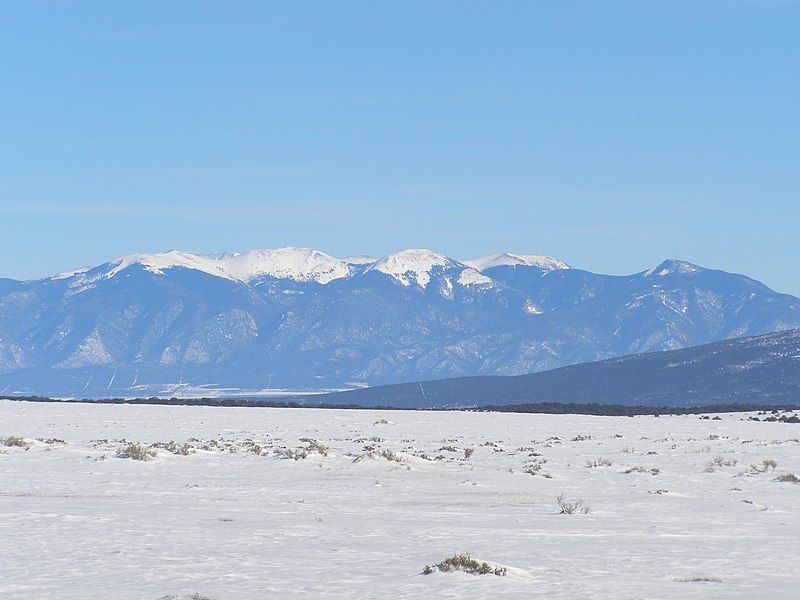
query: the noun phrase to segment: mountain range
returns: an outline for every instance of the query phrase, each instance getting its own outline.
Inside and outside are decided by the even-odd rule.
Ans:
[[[499,253],[474,260],[460,260],[423,249],[407,250],[379,258],[364,256],[339,259],[312,249],[285,248],[209,255],[175,251],[124,256],[105,263],[30,281],[0,279],[0,392],[82,396],[224,393],[231,390],[300,389],[312,390],[354,388],[407,381],[477,375],[517,375],[627,355],[675,349],[800,327],[800,298],[778,293],[749,277],[705,268],[680,260],[666,260],[652,269],[627,276],[598,275],[546,256]]]

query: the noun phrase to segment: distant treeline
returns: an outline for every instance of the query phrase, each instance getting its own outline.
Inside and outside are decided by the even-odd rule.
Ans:
[[[69,403],[149,405],[186,406],[250,407],[279,408],[319,408],[342,409],[365,409],[360,405],[343,404],[336,405],[311,403],[295,400],[270,400],[235,398],[175,398],[150,397],[144,398],[105,398],[95,399],[83,398],[57,399],[41,396],[0,396],[0,399],[19,401]],[[378,407],[374,409],[393,410],[393,407]]]
[[[72,403],[148,405],[238,407],[287,408],[355,409],[366,410],[409,410],[438,411],[453,410],[475,412],[497,412],[555,414],[576,414],[602,416],[616,416],[698,414],[764,411],[771,412],[800,410],[800,403],[790,404],[753,404],[749,403],[729,404],[717,404],[697,407],[641,406],[630,406],[614,404],[539,403],[508,405],[490,405],[475,407],[407,408],[387,406],[373,406],[367,407],[355,404],[326,404],[309,402],[298,399],[271,400],[240,398],[165,398],[159,397],[137,398],[69,399],[56,399],[40,396],[0,396],[0,399],[16,401]]]
[[[800,404],[781,404],[777,405],[741,403],[737,404],[717,404],[697,407],[641,406],[631,406],[610,404],[534,403],[513,405],[489,405],[467,410],[486,412],[536,413],[541,414],[578,414],[603,416],[666,415],[724,413],[762,411],[772,412],[800,410]]]

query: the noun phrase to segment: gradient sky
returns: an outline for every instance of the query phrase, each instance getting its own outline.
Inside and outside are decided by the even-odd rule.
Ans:
[[[106,260],[125,253],[177,249],[215,252],[290,245],[309,246],[334,254],[385,254],[409,247],[426,247],[464,259],[498,250],[549,254],[598,273],[634,273],[672,257],[754,276],[777,290],[800,295],[800,2],[715,2],[371,2],[65,3],[3,2],[0,6],[0,277],[31,278]]]

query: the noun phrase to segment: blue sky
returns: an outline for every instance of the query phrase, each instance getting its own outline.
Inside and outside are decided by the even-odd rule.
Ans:
[[[31,278],[137,251],[187,250],[216,251],[296,245],[314,247],[336,255],[389,253],[408,247],[425,247],[466,259],[497,250],[551,254],[579,267],[606,273],[633,273],[672,257],[751,275],[780,291],[800,294],[800,35],[800,2],[695,2],[449,2],[1,3],[0,12],[0,277]]]

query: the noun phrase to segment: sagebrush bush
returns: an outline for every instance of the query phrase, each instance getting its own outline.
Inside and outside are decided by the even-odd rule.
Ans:
[[[317,440],[309,438],[301,438],[301,442],[302,441],[307,443],[307,451],[310,453],[316,453],[326,457],[328,456],[329,448],[318,442]]]
[[[422,573],[428,575],[438,570],[442,572],[462,571],[467,573],[479,575],[492,574],[499,576],[505,576],[507,573],[507,568],[502,566],[492,566],[485,562],[480,562],[474,559],[469,554],[461,554],[449,557],[439,563],[424,566]]]
[[[179,445],[174,441],[170,441],[168,442],[158,442],[151,444],[150,448],[161,448],[173,454],[186,456],[193,451],[192,445],[185,443]]]
[[[734,466],[738,464],[738,460],[736,459],[725,458],[721,456],[716,456],[712,462],[712,465],[717,467],[730,466]]]
[[[591,511],[589,507],[585,505],[584,500],[579,498],[570,500],[566,498],[565,494],[561,493],[556,500],[561,514],[573,514],[577,511],[579,511],[583,514],[587,514]]]
[[[766,459],[768,460],[763,460],[760,467],[754,465],[750,465],[750,472],[754,474],[762,473],[766,473],[771,470],[774,472],[777,466],[777,462],[772,459]]]
[[[117,458],[128,458],[140,461],[147,461],[153,459],[156,455],[156,451],[137,443],[130,443],[125,446],[120,448],[117,453]]]
[[[275,451],[275,456],[281,458],[286,458],[295,460],[295,461],[304,459],[308,457],[309,453],[306,449],[280,448]]]
[[[657,468],[652,468],[648,469],[645,467],[639,466],[635,466],[627,469],[622,473],[625,474],[638,473],[645,474],[658,475],[661,471]]]
[[[696,576],[687,578],[678,579],[678,581],[683,582],[707,582],[722,583],[722,579],[713,576],[703,575]]]
[[[380,455],[387,460],[398,462],[402,461],[401,457],[392,451],[388,449],[383,449],[380,453]]]
[[[330,449],[313,439],[309,438],[301,438],[301,441],[308,443],[306,447],[294,449],[280,448],[275,451],[275,456],[281,458],[289,458],[295,460],[301,460],[306,458],[312,454],[318,454],[327,458]]]
[[[547,459],[541,458],[540,458],[527,462],[523,469],[523,472],[532,475],[538,475],[544,477],[548,479],[552,478],[552,475],[542,469],[543,464],[548,463]]]
[[[0,437],[0,445],[8,447],[20,447],[27,448],[29,445],[23,438],[15,436],[8,436],[6,437]]]

